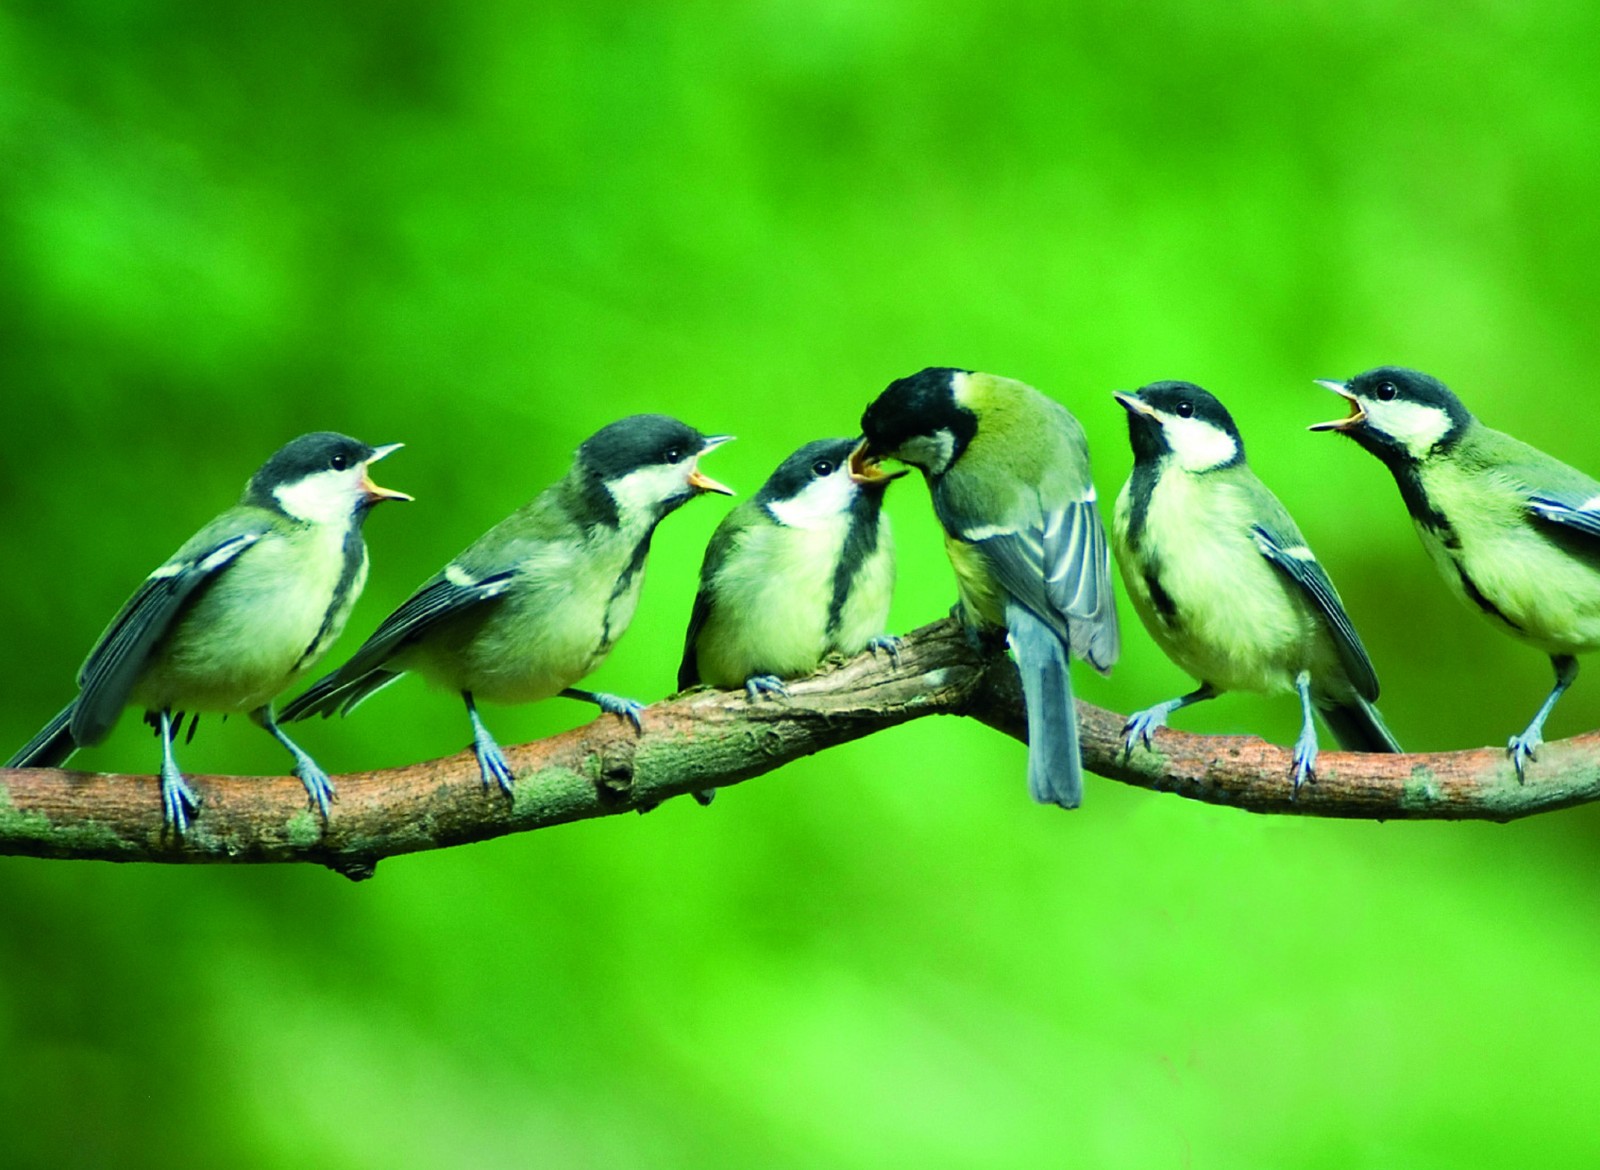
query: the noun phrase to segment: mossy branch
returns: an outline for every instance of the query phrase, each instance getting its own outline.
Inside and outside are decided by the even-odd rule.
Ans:
[[[650,807],[687,792],[739,783],[826,748],[927,715],[967,715],[1020,740],[1026,735],[1017,673],[1004,653],[975,649],[955,623],[943,620],[909,634],[896,661],[871,652],[789,685],[789,698],[748,702],[742,693],[697,689],[647,707],[642,735],[608,715],[576,730],[505,751],[517,777],[515,799],[484,789],[471,752],[382,771],[338,776],[339,799],[327,824],[306,809],[304,790],[295,777],[191,776],[203,805],[185,837],[164,828],[156,777],[49,769],[0,770],[0,854],[124,861],[203,862],[317,862],[354,878],[369,876],[381,858]],[[1257,812],[1374,819],[1510,819],[1600,799],[1600,732],[1545,746],[1523,785],[1500,748],[1403,756],[1324,752],[1315,782],[1293,793],[1288,750],[1253,737],[1157,732],[1154,749],[1121,756],[1123,716],[1079,702],[1082,748],[1086,768],[1127,784]],[[927,760],[902,760],[897,768],[927,768]]]

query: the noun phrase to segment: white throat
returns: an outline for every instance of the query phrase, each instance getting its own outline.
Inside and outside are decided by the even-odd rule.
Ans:
[[[275,487],[272,494],[283,511],[293,519],[314,524],[334,524],[346,522],[354,514],[358,501],[364,493],[361,483],[366,473],[365,464],[359,464],[342,470],[324,470]]]
[[[605,484],[617,506],[621,527],[628,528],[643,523],[654,523],[659,517],[661,507],[667,500],[688,492],[687,478],[693,464],[692,460],[670,464],[652,464],[638,468]]]
[[[1432,405],[1396,399],[1391,401],[1363,400],[1361,405],[1373,428],[1398,440],[1412,456],[1419,459],[1427,455],[1452,429],[1452,421],[1448,412]]]
[[[1193,473],[1206,472],[1229,463],[1237,457],[1239,450],[1237,442],[1229,433],[1210,423],[1194,417],[1185,418],[1171,415],[1162,415],[1165,438],[1176,462],[1183,470]]]
[[[766,506],[768,511],[779,524],[795,529],[814,529],[841,524],[848,524],[851,506],[857,489],[849,477],[847,468],[842,465],[831,474],[811,480],[795,497],[769,502]]]

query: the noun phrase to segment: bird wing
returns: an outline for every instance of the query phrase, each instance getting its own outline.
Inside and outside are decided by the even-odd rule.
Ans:
[[[1379,687],[1375,671],[1328,575],[1306,546],[1291,521],[1286,530],[1258,524],[1252,526],[1252,533],[1261,554],[1301,590],[1325,618],[1341,663],[1357,693],[1370,702],[1377,700]]]
[[[1102,671],[1108,670],[1118,657],[1119,641],[1110,576],[1110,557],[1105,533],[1091,494],[1057,505],[1047,505],[1040,497],[1030,515],[1014,516],[1011,524],[962,524],[959,517],[946,512],[940,518],[954,535],[980,548],[1001,586],[1055,631],[1074,653]]]
[[[713,583],[731,548],[735,532],[734,520],[737,509],[729,514],[715,531],[704,556],[699,576],[699,583],[685,636],[683,653],[676,682],[680,691],[701,682],[698,666],[697,641],[714,608],[714,594]]]
[[[1600,539],[1600,490],[1592,493],[1542,491],[1529,495],[1526,506],[1533,516],[1594,539]]]
[[[443,571],[427,581],[387,617],[355,653],[332,677],[343,683],[356,679],[384,666],[396,651],[442,621],[467,609],[500,596],[511,586],[516,570],[508,568],[477,578],[455,561]]]
[[[79,744],[94,744],[103,739],[121,713],[154,648],[168,632],[193,594],[272,530],[272,516],[252,509],[226,513],[211,523],[150,574],[120,610],[90,652],[79,673],[80,694],[71,719],[72,738]]]

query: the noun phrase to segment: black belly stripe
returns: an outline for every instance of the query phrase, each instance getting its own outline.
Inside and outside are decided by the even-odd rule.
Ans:
[[[1156,571],[1152,568],[1147,568],[1144,573],[1144,582],[1158,614],[1170,622],[1176,618],[1177,610],[1174,601],[1162,586]]]
[[[611,625],[611,615],[613,607],[627,590],[634,579],[642,570],[649,551],[652,538],[655,529],[653,524],[635,546],[627,564],[618,578],[607,601],[600,643],[602,649],[610,647],[614,641]]]
[[[1522,627],[1512,621],[1491,601],[1482,593],[1462,567],[1456,563],[1457,574],[1464,590],[1470,600],[1483,612],[1498,619],[1512,629],[1523,633]]]
[[[344,561],[340,575],[322,621],[316,634],[296,661],[294,669],[298,671],[322,647],[349,595],[364,559],[364,543],[359,524],[355,522],[346,532],[343,549]]]
[[[826,636],[831,640],[837,636],[843,617],[843,610],[857,575],[877,549],[882,493],[858,491],[851,506],[850,522],[835,569],[826,624]]]

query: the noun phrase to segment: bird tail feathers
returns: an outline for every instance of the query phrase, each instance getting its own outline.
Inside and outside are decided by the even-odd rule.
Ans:
[[[1071,688],[1067,647],[1047,624],[1018,602],[1007,602],[1006,615],[1010,643],[1019,669],[1025,698],[1029,739],[1028,772],[1030,793],[1035,801],[1072,809],[1081,804],[1082,778],[1076,713]]]
[[[1344,750],[1377,753],[1401,753],[1403,750],[1385,724],[1376,707],[1364,699],[1356,696],[1351,702],[1319,704],[1319,714]]]
[[[373,694],[399,679],[402,673],[376,668],[353,679],[340,681],[337,672],[324,677],[284,707],[279,716],[280,722],[291,722],[317,715],[327,718],[336,713],[347,715]]]
[[[4,767],[58,767],[64,764],[78,746],[71,733],[71,722],[78,702],[74,699],[26,744],[5,763]]]

